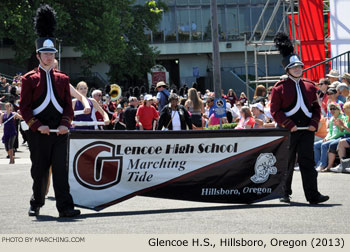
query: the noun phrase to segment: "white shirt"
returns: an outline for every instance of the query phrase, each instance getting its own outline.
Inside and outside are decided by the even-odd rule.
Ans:
[[[181,130],[181,124],[180,117],[178,111],[172,111],[172,113],[171,117],[173,118],[172,120],[172,124],[173,130]]]
[[[299,83],[300,79],[296,80],[294,78],[290,77],[295,83],[296,84],[297,102],[294,108],[291,110],[287,112],[285,112],[285,115],[289,117],[290,116],[294,115],[299,109],[301,109],[307,117],[311,118],[312,117],[312,113],[309,112],[308,109],[305,104],[303,98],[301,90]]]

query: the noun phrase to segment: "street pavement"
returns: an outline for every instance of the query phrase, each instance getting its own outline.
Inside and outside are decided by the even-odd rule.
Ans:
[[[150,198],[138,196],[105,209],[99,212],[85,209],[81,209],[82,215],[75,219],[58,218],[52,185],[45,204],[38,217],[29,217],[27,213],[31,194],[31,186],[29,149],[25,146],[21,145],[17,153],[14,165],[8,164],[3,144],[0,145],[0,234],[7,234],[152,234],[291,234],[350,234],[350,187],[350,174],[320,173],[318,179],[321,193],[329,195],[331,200],[323,204],[311,206],[305,200],[302,189],[300,171],[294,174],[292,201],[291,205],[280,203],[277,199],[249,205],[241,204],[229,204],[203,203]]]

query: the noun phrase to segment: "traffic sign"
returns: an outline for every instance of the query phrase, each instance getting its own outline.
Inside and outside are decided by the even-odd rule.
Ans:
[[[215,117],[226,117],[226,100],[222,98],[218,98],[220,99],[214,99],[214,111]]]

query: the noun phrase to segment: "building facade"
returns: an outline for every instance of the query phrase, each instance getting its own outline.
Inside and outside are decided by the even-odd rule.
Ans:
[[[170,74],[170,82],[176,85],[182,85],[186,84],[189,86],[200,78],[200,81],[205,79],[205,88],[212,88],[210,77],[212,66],[211,19],[210,4],[210,0],[163,0],[168,6],[168,11],[164,12],[162,20],[156,31],[145,31],[148,35],[150,44],[160,51],[159,61],[158,62],[166,67]],[[228,83],[230,79],[231,71],[242,77],[245,73],[245,44],[244,42],[245,36],[249,39],[256,25],[265,5],[268,0],[217,0],[217,11],[222,75],[223,76],[222,85],[225,91],[233,86],[235,83]],[[277,55],[269,55],[266,60],[262,55],[257,58],[259,63],[258,70],[259,75],[279,75],[284,72],[280,65],[280,57]],[[262,33],[266,26],[276,4],[278,0],[270,0],[269,4],[255,33],[255,39],[259,40]],[[283,5],[281,5],[269,29],[265,40],[272,40],[283,21]],[[255,75],[254,57],[253,48],[248,46],[248,56],[249,74]],[[136,4],[144,4],[145,0],[137,0]],[[264,67],[267,59],[268,68]]]

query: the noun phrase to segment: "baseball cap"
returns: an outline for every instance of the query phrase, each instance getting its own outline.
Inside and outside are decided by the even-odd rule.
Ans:
[[[253,105],[252,103],[251,108],[255,108],[253,107],[257,108],[262,112],[264,112],[264,106],[260,103],[256,103],[254,104]]]
[[[149,94],[148,94],[144,96],[144,100],[153,100],[153,96]]]

